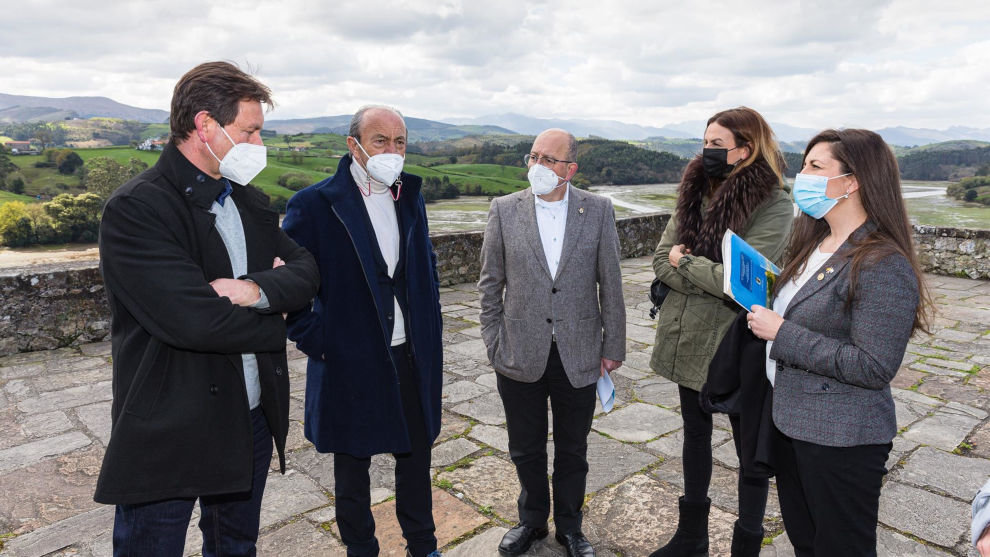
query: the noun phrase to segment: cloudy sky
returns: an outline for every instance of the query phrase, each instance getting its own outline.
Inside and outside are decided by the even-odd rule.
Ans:
[[[410,116],[441,119],[513,112],[535,117],[611,119],[654,126],[705,119],[719,109],[740,105],[755,107],[772,121],[803,127],[990,127],[990,3],[980,0],[813,0],[687,1],[540,0],[270,1],[22,0],[5,8],[0,21],[0,93],[46,96],[101,95],[139,107],[167,109],[173,85],[187,69],[205,60],[226,59],[251,69],[273,89],[278,107],[268,118],[297,118],[351,113],[360,105],[374,102],[394,105]]]

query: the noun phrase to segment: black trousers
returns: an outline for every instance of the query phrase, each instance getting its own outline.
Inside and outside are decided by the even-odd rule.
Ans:
[[[544,527],[550,515],[550,489],[547,474],[548,465],[547,446],[548,425],[547,416],[547,400],[549,397],[553,418],[554,458],[552,479],[553,485],[553,514],[557,532],[563,534],[580,532],[582,522],[582,506],[584,498],[588,468],[587,457],[587,443],[595,408],[596,387],[594,383],[581,389],[572,387],[565,373],[556,344],[553,343],[543,376],[534,383],[519,382],[497,374],[497,384],[506,415],[510,456],[515,466],[521,486],[518,508],[521,523],[533,527]]]
[[[774,445],[777,488],[785,529],[798,557],[819,557],[840,555],[844,557],[876,556],[878,511],[882,480],[887,471],[884,467],[892,444],[831,447],[790,438],[778,430]]]
[[[427,437],[415,368],[406,344],[392,347],[392,352],[399,376],[401,401],[411,443],[411,453],[395,453],[396,514],[409,551],[415,557],[422,557],[437,549],[434,520],[432,514],[432,497],[430,472],[431,444]],[[375,523],[370,506],[370,457],[357,457],[342,453],[334,453],[335,494],[337,522],[348,556],[362,557],[379,555],[379,547],[375,534]]]
[[[685,500],[696,503],[704,502],[707,498],[713,470],[712,440],[713,426],[712,416],[701,409],[698,392],[679,385],[681,413],[684,424],[682,452],[682,464],[685,487]],[[754,532],[761,532],[769,486],[769,479],[749,476],[743,466],[741,456],[739,421],[738,417],[730,416],[730,421],[736,453],[740,458],[737,483],[739,523],[745,529]]]

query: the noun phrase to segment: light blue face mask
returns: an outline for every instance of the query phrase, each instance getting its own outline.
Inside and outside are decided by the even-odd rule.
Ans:
[[[803,212],[816,219],[822,218],[837,204],[839,199],[848,198],[849,192],[836,198],[829,198],[826,193],[827,184],[828,180],[850,175],[853,173],[848,173],[829,178],[824,176],[798,173],[795,179],[793,189],[794,201]]]

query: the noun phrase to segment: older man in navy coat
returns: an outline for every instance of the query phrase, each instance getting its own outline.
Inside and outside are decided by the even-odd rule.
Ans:
[[[289,315],[288,335],[308,357],[304,434],[320,452],[333,452],[337,522],[349,556],[377,555],[379,549],[370,508],[369,457],[379,453],[393,453],[396,459],[396,513],[411,557],[438,555],[432,511],[429,451],[440,430],[442,366],[441,319],[435,256],[429,236],[420,178],[401,172],[406,143],[406,126],[399,112],[385,106],[364,107],[353,116],[347,141],[350,153],[342,158],[335,175],[296,194],[289,202],[283,226],[290,237],[313,253],[321,272],[321,287],[311,308]]]

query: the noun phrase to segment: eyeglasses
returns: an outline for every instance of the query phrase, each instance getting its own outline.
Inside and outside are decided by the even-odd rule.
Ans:
[[[526,154],[524,157],[524,163],[528,166],[532,162],[536,164],[542,164],[549,167],[555,166],[558,163],[572,163],[575,161],[561,160],[544,155],[532,154]]]

